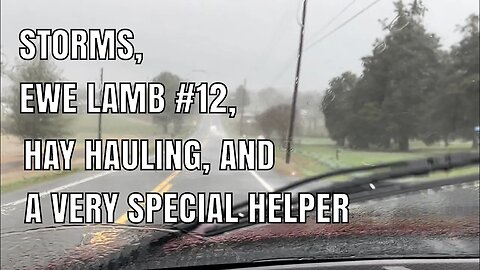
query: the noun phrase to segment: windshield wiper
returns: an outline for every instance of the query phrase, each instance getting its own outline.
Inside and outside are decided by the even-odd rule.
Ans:
[[[461,152],[459,153],[452,153],[438,156],[419,159],[386,163],[376,165],[364,166],[342,169],[306,178],[273,191],[275,193],[282,193],[311,183],[320,181],[339,176],[362,172],[366,172],[378,170],[391,169],[387,172],[372,174],[365,177],[358,177],[346,183],[338,183],[329,187],[318,190],[314,190],[311,192],[337,192],[339,191],[347,193],[358,192],[370,189],[370,184],[374,185],[385,180],[417,175],[425,175],[435,171],[447,171],[451,169],[478,164],[480,159],[478,152]],[[172,227],[184,233],[188,233],[194,230],[203,223],[194,222],[189,224],[179,223],[171,225]],[[241,223],[245,216],[242,212],[237,211],[248,206],[248,201],[244,201],[234,206],[232,210],[239,219]],[[224,227],[229,226],[234,227],[239,224],[218,224],[214,227]],[[291,203],[296,203],[294,198]]]
[[[406,185],[404,184],[392,186],[388,188],[379,189],[361,192],[357,194],[350,194],[350,203],[358,203],[363,201],[379,199],[392,196],[399,195],[411,192],[416,192],[424,190],[429,190],[450,185],[456,185],[480,180],[478,173],[464,176],[446,178],[433,181],[429,181],[421,183]],[[247,217],[242,217],[238,223],[224,224],[219,224],[215,227],[205,233],[204,236],[208,237],[217,235],[234,230],[254,225],[257,223],[251,223]],[[298,210],[298,200],[292,200],[291,212]],[[284,210],[277,210],[278,214],[283,214]],[[315,191],[316,192],[324,192],[323,190]]]
[[[376,182],[386,178],[390,179],[408,176],[427,174],[433,171],[437,171],[442,170],[447,171],[454,168],[468,166],[479,163],[479,154],[470,152],[462,152],[458,153],[453,153],[439,156],[413,160],[402,161],[366,166],[362,166],[338,170],[318,175],[312,176],[288,185],[274,191],[275,193],[284,192],[314,182],[338,176],[361,172],[374,171],[376,170],[389,168],[392,170],[385,174],[378,174],[374,177],[368,178],[366,182]],[[245,207],[249,204],[247,200],[234,206],[232,210],[237,210]],[[355,181],[355,186],[359,183],[356,179]]]
[[[359,202],[367,200],[376,199],[410,192],[441,187],[447,185],[452,185],[475,181],[479,180],[479,174],[474,174],[457,177],[453,177],[432,181],[411,184],[407,183],[394,183],[389,180],[402,178],[410,176],[427,175],[432,172],[439,171],[448,171],[452,169],[474,165],[479,163],[480,159],[478,153],[456,153],[433,157],[409,161],[391,163],[369,167],[361,167],[343,170],[308,178],[274,191],[274,193],[280,193],[312,182],[321,180],[328,177],[368,170],[390,167],[391,171],[367,175],[368,176],[357,177],[350,181],[345,183],[335,183],[329,186],[309,191],[313,193],[341,192],[349,194],[351,202]],[[213,229],[208,231],[204,236],[212,236],[240,228],[256,224],[249,222],[247,215],[237,211],[235,215],[240,218],[238,223],[230,224],[217,224]],[[233,208],[236,210],[242,209],[248,205],[248,201],[239,204]],[[298,202],[298,199],[293,199],[292,204],[294,210]]]
[[[314,182],[337,176],[359,172],[363,172],[381,169],[389,168],[391,172],[373,174],[361,178],[357,178],[347,183],[339,183],[329,186],[327,190],[349,190],[351,201],[357,202],[401,194],[407,192],[475,181],[479,179],[478,174],[413,184],[414,185],[393,185],[388,189],[380,184],[378,189],[372,190],[369,183],[376,183],[386,180],[415,175],[427,174],[434,171],[442,170],[447,171],[451,169],[478,164],[479,162],[479,157],[478,153],[456,153],[441,156],[410,161],[405,161],[395,162],[371,166],[365,166],[339,170],[307,178],[279,189],[274,192],[282,192]],[[178,234],[164,233],[157,233],[148,238],[143,240],[141,245],[137,245],[126,248],[120,254],[113,257],[106,258],[106,266],[117,266],[122,265],[131,260],[132,254],[138,254],[142,252],[148,252],[149,247],[160,246],[180,235],[186,234],[190,234],[203,223],[195,222],[190,224],[179,223],[168,226],[168,229],[174,230],[178,230]],[[216,235],[244,227],[255,225],[255,223],[249,223],[245,215],[238,215],[242,212],[236,212],[240,222],[231,224],[217,224],[213,228],[202,235],[197,236],[204,237]],[[234,211],[243,208],[248,205],[247,201],[234,206]],[[311,192],[323,192],[327,189],[318,189]],[[299,200],[293,200],[292,204],[295,208],[295,203]],[[366,190],[365,185],[370,186]]]

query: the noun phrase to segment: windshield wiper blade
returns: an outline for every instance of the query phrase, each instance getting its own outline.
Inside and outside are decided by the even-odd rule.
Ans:
[[[402,183],[404,184],[392,185],[376,190],[371,190],[364,192],[355,193],[350,196],[350,202],[358,203],[363,201],[379,199],[392,196],[399,195],[411,192],[415,192],[423,190],[435,189],[438,188],[451,185],[456,185],[471,182],[478,181],[480,177],[478,174],[469,174],[455,177],[451,177],[418,183],[408,184]]]
[[[426,175],[435,171],[446,171],[456,168],[474,165],[480,163],[480,158],[478,152],[462,152],[458,153],[452,153],[438,156],[419,159],[387,163],[370,166],[365,166],[343,169],[310,177],[305,179],[288,185],[274,191],[272,193],[282,193],[295,188],[303,186],[307,184],[337,176],[360,172],[364,172],[381,169],[390,169],[388,172],[376,173],[361,177],[357,177],[350,181],[343,183],[336,183],[330,186],[311,191],[313,192],[342,192],[351,194],[370,190],[372,184],[398,178],[417,175]],[[189,224],[177,223],[173,227],[186,233],[196,229],[201,223],[196,222]],[[248,206],[248,201],[244,201],[234,206],[231,211],[242,220],[246,217],[239,210]],[[217,224],[217,227],[231,226],[229,224]],[[292,204],[296,204],[297,200],[296,198],[292,200]]]
[[[350,195],[350,203],[358,203],[370,200],[381,199],[387,197],[425,190],[429,190],[451,185],[455,185],[478,181],[480,176],[477,174],[472,174],[470,175],[452,177],[408,185],[403,184],[399,185],[390,186],[390,188],[377,189]],[[205,232],[204,236],[207,237],[218,235],[238,229],[248,227],[254,225],[258,225],[260,224],[250,222],[248,217],[242,217],[238,223],[222,224],[217,224],[217,226]],[[298,210],[298,200],[292,200],[292,205],[291,212]],[[285,210],[278,210],[278,214],[283,214]],[[323,190],[318,190],[315,192],[326,192]]]
[[[356,177],[351,181],[344,183],[340,183],[328,190],[331,192],[337,192],[339,191],[348,193],[351,188],[354,192],[358,192],[359,187],[363,186],[364,188],[371,189],[374,184],[381,182],[411,176],[427,175],[436,171],[444,171],[446,172],[452,169],[474,165],[480,163],[480,158],[478,153],[471,153],[467,152],[465,153],[456,153],[404,162],[404,165],[400,167],[392,167],[390,171],[378,173],[360,177]]]
[[[306,184],[336,176],[359,172],[363,172],[387,168],[392,170],[387,174],[373,174],[361,181],[366,183],[371,181],[376,182],[381,181],[381,179],[396,178],[404,176],[426,174],[433,171],[443,170],[447,171],[451,169],[480,163],[478,153],[456,153],[438,157],[426,158],[418,160],[394,162],[370,166],[366,166],[344,169],[315,176],[310,177],[276,190],[275,192],[284,192],[293,188],[302,186]],[[137,254],[143,250],[153,246],[162,245],[172,239],[180,235],[189,234],[203,224],[198,222],[194,222],[189,224],[183,223],[179,223],[171,225],[167,228],[180,231],[177,236],[169,234],[162,233],[144,240],[143,244],[122,251],[120,256],[112,258],[107,258],[107,265],[115,265],[124,263],[129,261],[134,252]],[[459,177],[447,179],[449,181],[431,181],[427,183],[415,186],[407,187],[394,191],[386,192],[368,193],[368,192],[357,198],[353,197],[355,201],[365,200],[387,196],[423,189],[431,188],[439,185],[456,184],[478,180],[479,175],[471,175],[467,177]],[[199,237],[206,237],[220,234],[240,228],[255,225],[255,223],[249,223],[248,217],[239,217],[239,222],[230,224],[218,224]],[[358,183],[356,179],[350,185],[344,186],[335,185],[330,187],[335,189],[355,186],[359,188],[357,192],[365,191],[363,185]],[[248,205],[247,201],[234,206],[233,211],[240,209]],[[292,205],[296,204],[299,200],[292,200]]]
[[[380,181],[386,179],[391,179],[408,176],[426,174],[435,171],[443,170],[446,171],[455,168],[467,166],[479,163],[479,154],[471,152],[462,152],[458,153],[454,153],[433,157],[424,158],[420,159],[394,162],[368,166],[363,166],[338,170],[314,176],[312,176],[288,185],[274,191],[275,193],[284,192],[313,182],[317,182],[329,178],[354,173],[372,171],[380,169],[391,168],[389,172],[382,174],[375,174],[368,177],[363,182],[367,182],[367,184]],[[233,211],[246,207],[248,205],[248,201],[244,201],[234,206]],[[356,177],[354,186],[357,186],[360,182]],[[344,187],[346,188],[350,187],[351,182],[347,182]]]
[[[365,200],[369,199],[385,197],[392,195],[415,191],[432,188],[439,186],[457,184],[467,182],[475,181],[479,179],[479,175],[475,174],[464,177],[448,178],[443,181],[438,180],[412,185],[399,184],[399,183],[394,184],[395,188],[383,193],[385,186],[375,187],[375,184],[404,177],[422,175],[427,175],[432,172],[439,171],[448,171],[452,169],[478,164],[480,160],[478,153],[463,152],[461,153],[455,153],[415,160],[391,163],[381,165],[377,165],[374,169],[391,167],[391,171],[378,173],[356,178],[346,183],[335,183],[327,187],[316,189],[311,191],[312,193],[323,192],[340,192],[347,193],[355,202],[359,201],[361,197],[355,198],[355,194],[362,193]],[[351,173],[351,172],[366,171],[368,167],[357,167],[345,173],[348,170],[343,170],[308,178],[275,191],[274,193],[284,192],[292,188],[297,187],[332,176]],[[210,236],[250,225],[254,225],[256,223],[249,223],[247,217],[237,211],[235,214],[240,217],[240,222],[235,224],[218,224],[214,229],[209,231],[205,236]],[[248,201],[235,205],[234,211],[248,206]],[[298,199],[293,199],[292,205],[298,204]]]

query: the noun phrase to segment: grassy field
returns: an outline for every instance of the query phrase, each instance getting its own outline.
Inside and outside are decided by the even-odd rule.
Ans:
[[[98,134],[98,115],[79,114],[74,116],[67,116],[67,125],[66,129],[69,133],[64,137],[77,139],[74,156],[72,163],[72,171],[23,171],[23,140],[12,136],[2,135],[1,140],[1,155],[2,159],[1,190],[2,193],[7,192],[39,183],[57,179],[61,176],[83,169],[83,155],[84,139],[89,138],[97,138]],[[142,138],[146,139],[161,138],[167,138],[171,136],[162,133],[163,130],[153,123],[148,115],[112,115],[106,114],[102,116],[102,138],[120,139],[123,138]],[[181,138],[186,136],[192,132],[195,128],[196,121],[193,117],[192,121],[186,123],[182,132],[176,135]]]
[[[80,171],[80,167],[76,167],[70,171],[60,171],[42,172],[38,172],[34,173],[24,174],[19,178],[14,178],[4,184],[2,179],[1,193],[4,193],[16,190],[22,188],[41,183],[55,180],[65,175]]]
[[[304,138],[296,137],[294,143],[294,147],[290,164],[285,164],[285,151],[277,141],[275,169],[281,173],[287,175],[291,175],[300,178],[306,177],[340,169],[345,168],[377,164],[433,156],[444,153],[455,152],[472,151],[471,142],[459,141],[454,141],[447,147],[440,143],[427,146],[422,141],[410,141],[411,150],[407,152],[383,151],[366,151],[354,150],[346,148],[338,148],[334,142],[328,138]],[[223,123],[226,131],[230,136],[237,137],[241,136],[238,131],[238,121],[232,121],[230,120]],[[450,174],[474,173],[479,171],[478,165],[470,168],[456,170]],[[257,130],[251,130],[248,137],[257,137],[261,132],[257,127]],[[445,176],[445,173],[438,173],[431,175],[435,177]]]
[[[343,148],[339,148],[331,140],[324,138],[317,139],[309,138],[304,138],[299,141],[294,148],[292,164],[286,165],[284,161],[285,151],[278,151],[277,160],[280,170],[285,171],[304,177],[315,175],[338,169],[352,167],[370,165],[403,160],[414,159],[442,154],[442,153],[472,151],[471,146],[471,142],[464,142],[460,141],[454,142],[448,147],[438,144],[427,146],[421,142],[413,141],[411,145],[412,147],[411,151],[407,152],[381,151],[360,151]],[[478,172],[479,168],[477,166],[456,171],[455,173]],[[437,176],[443,175],[441,174],[434,174]]]
[[[1,185],[1,192],[7,192],[34,184],[54,180],[66,174],[80,170],[83,166],[83,142],[85,138],[97,138],[98,132],[98,115],[92,115],[80,114],[73,116],[67,116],[67,128],[68,134],[64,137],[77,139],[75,154],[73,160],[73,170],[64,172],[52,171],[23,171],[23,143],[21,139],[12,136],[2,135],[1,140],[1,160],[2,164]],[[160,130],[147,116],[109,115],[102,115],[102,138],[145,138],[162,137]]]

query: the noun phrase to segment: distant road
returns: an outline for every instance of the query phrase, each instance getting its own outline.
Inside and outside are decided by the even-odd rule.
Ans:
[[[272,191],[293,181],[294,179],[280,175],[274,171],[263,172],[235,171],[219,171],[218,166],[222,138],[227,137],[221,123],[221,116],[209,116],[203,118],[197,129],[191,137],[199,140],[202,144],[202,162],[207,161],[211,163],[210,175],[204,176],[201,171],[196,172],[184,171],[179,172],[163,171],[142,171],[138,170],[130,172],[126,171],[87,172],[83,171],[65,176],[57,180],[43,183],[1,195],[1,209],[2,213],[1,226],[2,233],[14,231],[22,231],[28,229],[53,225],[51,206],[49,192],[119,192],[120,196],[116,211],[116,222],[124,224],[128,222],[125,214],[128,209],[126,199],[129,193],[134,192],[144,193],[149,191],[166,192],[234,192],[235,203],[245,200],[248,192],[255,191]],[[43,196],[41,200],[43,224],[24,224],[25,200],[27,192],[40,192]],[[38,244],[58,243],[60,253],[66,248],[80,244],[84,240],[81,232],[77,235],[71,235],[67,237],[52,230],[51,234],[42,233],[42,240]],[[14,259],[22,251],[7,248],[11,245],[17,245],[18,243],[6,241],[2,241],[2,267],[10,264],[4,260]],[[10,240],[15,239],[9,236]]]

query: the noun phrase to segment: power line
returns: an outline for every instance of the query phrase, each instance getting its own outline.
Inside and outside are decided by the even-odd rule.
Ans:
[[[372,7],[376,4],[382,0],[375,0],[367,6],[355,14],[351,17],[335,28],[331,31],[321,37],[317,40],[312,43],[305,48],[305,51],[311,48],[324,40],[351,22],[357,17]]]
[[[351,2],[344,7],[333,17],[324,25],[316,32],[312,35],[312,39],[313,39],[321,33],[328,27],[337,19],[346,11],[356,2],[356,0],[352,0]]]
[[[371,3],[358,12],[338,26],[306,47],[303,51],[306,51],[319,43],[339,30],[352,21],[357,17],[372,7],[376,4],[382,0],[376,0]],[[282,67],[281,72],[279,72],[277,76],[273,78],[272,84],[278,81],[288,69],[289,68],[291,63],[295,58],[295,56],[293,56],[289,58],[289,59],[286,63],[286,65]],[[346,6],[335,16],[324,26],[323,25],[322,29],[327,27],[349,8],[356,1],[353,1]],[[320,32],[319,30],[317,33]]]

